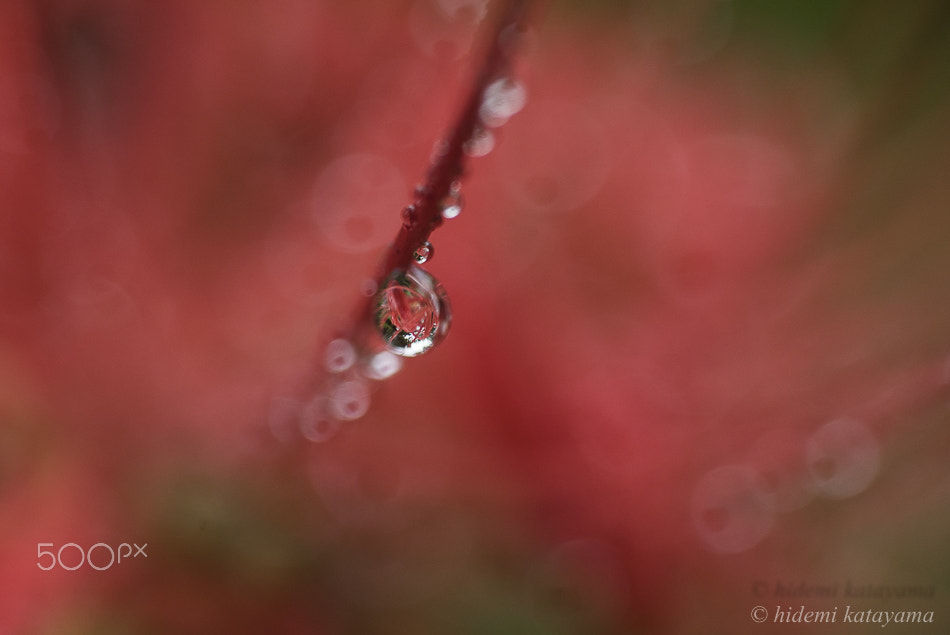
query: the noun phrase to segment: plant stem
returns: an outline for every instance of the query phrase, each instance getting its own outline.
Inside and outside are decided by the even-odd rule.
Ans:
[[[417,190],[411,206],[411,219],[405,219],[394,241],[384,256],[375,278],[376,288],[381,289],[394,271],[406,269],[412,262],[414,252],[427,242],[432,232],[443,223],[441,202],[449,195],[454,184],[465,174],[465,146],[480,125],[479,111],[486,87],[507,72],[518,39],[524,30],[529,0],[509,0],[501,6],[487,44],[487,52],[470,90],[454,123],[434,153],[424,183]],[[362,303],[351,328],[351,340],[358,343],[361,329],[369,328],[373,321],[373,297]]]

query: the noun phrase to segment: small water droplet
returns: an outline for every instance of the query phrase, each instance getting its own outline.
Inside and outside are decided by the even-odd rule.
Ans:
[[[441,215],[443,219],[452,219],[456,217],[461,213],[463,206],[463,201],[461,193],[457,189],[453,188],[440,202],[439,206],[441,210]]]
[[[478,126],[473,132],[471,137],[467,140],[463,146],[463,150],[466,155],[470,157],[481,157],[487,155],[494,147],[495,141],[493,133],[489,129]]]
[[[394,375],[401,370],[403,362],[400,357],[388,351],[381,351],[370,358],[365,369],[364,373],[368,378],[376,380],[384,380]]]
[[[449,146],[448,142],[443,139],[435,141],[430,156],[430,160],[434,162],[446,155]]]
[[[331,389],[328,397],[327,410],[332,418],[342,421],[351,421],[361,418],[368,411],[370,403],[370,393],[367,385],[363,380],[355,379],[342,382]]]
[[[418,211],[414,205],[408,205],[403,209],[401,214],[403,222],[403,226],[407,229],[412,229],[418,221]]]
[[[484,90],[482,102],[479,111],[480,118],[485,125],[492,128],[498,127],[506,123],[510,117],[522,110],[526,102],[527,92],[521,84],[510,78],[503,78],[493,82]]]
[[[419,246],[413,253],[413,258],[417,264],[424,264],[431,258],[434,252],[434,246],[428,241]]]
[[[431,274],[418,267],[412,266],[405,270],[401,270],[392,275],[377,296],[376,305],[376,324],[386,346],[391,352],[404,357],[413,357],[427,352],[444,338],[450,325],[451,315],[448,298],[438,281]]]
[[[327,370],[332,373],[340,373],[350,368],[356,360],[356,352],[352,344],[348,341],[344,339],[335,339],[328,344],[325,353],[325,358],[324,362]]]

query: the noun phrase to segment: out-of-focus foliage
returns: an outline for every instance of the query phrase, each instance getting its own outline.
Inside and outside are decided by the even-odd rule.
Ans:
[[[950,303],[946,165],[950,162],[950,11],[946,2],[827,1],[553,2],[540,6],[515,71],[530,95],[525,109],[499,130],[493,153],[472,162],[464,183],[465,211],[434,234],[433,270],[448,290],[455,314],[452,333],[437,349],[373,388],[370,411],[326,443],[307,443],[276,414],[318,373],[321,349],[351,313],[462,94],[478,57],[468,52],[482,3],[459,0],[342,3],[305,0],[229,3],[26,0],[0,5],[0,587],[0,632],[58,635],[142,633],[744,633],[752,606],[787,602],[772,593],[778,583],[935,585],[938,595],[906,604],[945,618],[950,489],[945,467]],[[148,543],[148,556],[106,570],[38,570],[37,543]]]

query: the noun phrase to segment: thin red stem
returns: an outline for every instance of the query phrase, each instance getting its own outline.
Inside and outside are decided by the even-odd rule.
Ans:
[[[442,224],[442,201],[450,195],[453,184],[464,175],[465,146],[480,125],[479,111],[486,87],[507,72],[516,39],[524,30],[529,0],[510,0],[501,7],[488,41],[487,53],[457,118],[434,155],[423,184],[412,203],[411,219],[405,219],[394,241],[384,256],[375,279],[377,287],[381,289],[393,272],[408,268],[413,260],[413,254],[427,242],[432,232]],[[373,303],[371,298],[361,307],[353,328],[354,334],[373,322]]]

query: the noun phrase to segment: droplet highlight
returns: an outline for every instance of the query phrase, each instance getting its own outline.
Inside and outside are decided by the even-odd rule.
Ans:
[[[418,264],[423,264],[430,260],[434,252],[434,246],[428,241],[419,246],[413,253],[413,260]]]
[[[472,136],[463,144],[463,151],[467,156],[475,158],[484,156],[490,153],[495,144],[495,139],[493,134],[489,129],[479,126],[473,131]]]
[[[379,381],[387,379],[400,371],[403,364],[402,358],[388,351],[381,351],[370,358],[366,363],[364,373],[367,378]]]
[[[446,220],[456,218],[461,212],[463,208],[463,201],[461,193],[456,189],[454,189],[441,200],[439,205],[442,218]]]
[[[377,296],[376,305],[376,325],[386,347],[391,352],[404,357],[414,357],[427,352],[445,338],[451,321],[451,311],[447,296],[439,283],[431,274],[416,266],[411,266],[406,270],[401,270],[392,275]]]
[[[503,78],[493,82],[486,87],[479,110],[479,116],[481,120],[487,127],[494,128],[504,125],[510,118],[524,108],[527,98],[527,92],[523,85],[510,78]]]

